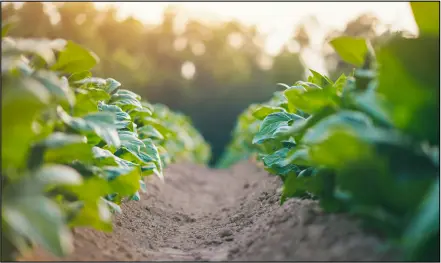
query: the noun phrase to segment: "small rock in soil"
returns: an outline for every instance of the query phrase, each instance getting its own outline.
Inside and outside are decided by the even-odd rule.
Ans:
[[[237,254],[235,253],[239,252],[239,247],[235,246],[237,247],[234,247],[229,250],[230,254]]]
[[[226,241],[233,241],[234,239],[234,237],[230,236],[223,239]]]
[[[233,235],[233,233],[231,229],[224,229],[219,232],[220,237],[225,237]]]

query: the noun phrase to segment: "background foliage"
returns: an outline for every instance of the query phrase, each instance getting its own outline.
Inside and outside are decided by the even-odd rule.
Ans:
[[[292,84],[299,79],[303,79],[306,71],[300,55],[310,44],[310,32],[305,28],[314,18],[306,18],[298,28],[293,28],[292,41],[300,47],[297,51],[289,48],[289,42],[274,58],[266,54],[262,44],[267,39],[252,26],[246,26],[235,21],[213,24],[205,24],[195,20],[189,20],[184,26],[176,19],[183,10],[169,8],[164,12],[162,24],[156,25],[144,25],[139,21],[130,17],[121,21],[116,18],[117,9],[97,10],[92,2],[60,3],[54,4],[55,10],[59,15],[59,19],[54,25],[46,11],[48,3],[26,2],[16,10],[12,4],[2,3],[2,22],[14,16],[16,21],[9,34],[13,37],[37,37],[69,39],[92,50],[101,58],[101,62],[91,71],[94,75],[114,78],[153,103],[162,103],[191,117],[195,125],[213,147],[213,162],[218,159],[228,141],[238,114],[252,103],[267,101],[279,87],[275,83],[287,83]],[[361,36],[372,39],[377,38],[375,27],[379,23],[373,15],[365,14],[349,22],[342,31],[328,32],[329,37],[338,35]],[[324,42],[321,52],[325,58],[331,78],[342,72],[348,73],[351,67],[340,59]],[[181,73],[182,66],[186,61],[194,63],[196,72],[192,79],[185,79]],[[242,43],[236,46],[231,44],[229,38],[240,38]],[[177,25],[183,27],[179,32],[175,29]],[[384,35],[390,34],[387,30]]]
[[[120,204],[125,200],[140,200],[139,192],[148,189],[142,177],[154,174],[163,179],[163,170],[170,162],[179,161],[206,164],[210,158],[210,147],[185,115],[172,111],[163,104],[151,104],[132,91],[122,88],[120,83],[112,78],[103,79],[92,76],[89,70],[100,60],[94,53],[71,41],[25,38],[15,39],[6,36],[11,23],[5,22],[2,26],[2,54],[1,58],[2,78],[2,156],[1,187],[2,203],[1,260],[12,260],[36,244],[58,256],[63,256],[72,251],[72,236],[69,227],[85,226],[105,231],[112,231],[111,212],[121,212]]]
[[[440,88],[439,3],[415,3],[410,4],[420,33],[418,37],[407,37],[397,34],[378,41],[374,49],[366,39],[343,36],[329,41],[341,58],[357,68],[348,75],[342,74],[335,81],[311,69],[312,75],[305,81],[298,81],[292,85],[282,85],[285,89],[274,94],[271,100],[262,104],[253,104],[240,115],[233,133],[233,139],[218,165],[225,168],[245,156],[255,156],[271,174],[279,176],[283,182],[281,203],[291,197],[316,199],[326,212],[348,212],[364,219],[362,223],[390,238],[392,245],[402,249],[406,260],[429,261],[439,261],[440,251],[439,157],[440,119],[439,92]]]

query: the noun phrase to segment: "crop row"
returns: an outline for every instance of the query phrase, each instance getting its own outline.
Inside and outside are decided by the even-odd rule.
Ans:
[[[139,192],[149,189],[141,178],[154,174],[163,179],[163,170],[169,163],[179,160],[201,163],[206,163],[210,157],[210,148],[185,115],[172,111],[163,105],[149,103],[133,92],[122,88],[119,82],[111,78],[105,79],[93,77],[89,70],[99,61],[95,54],[71,41],[38,39],[13,39],[5,36],[9,24],[3,23],[2,28],[2,186],[2,260],[12,260],[36,244],[58,256],[63,256],[72,251],[71,227],[86,226],[105,231],[112,231],[111,212],[121,212],[120,203],[126,200],[140,200]]]
[[[283,180],[282,202],[291,197],[317,199],[325,212],[346,212],[363,218],[365,226],[379,231],[390,238],[390,244],[403,250],[406,259],[422,261],[439,260],[439,90],[440,86],[439,49],[439,3],[411,3],[415,20],[419,28],[419,36],[415,38],[405,38],[397,34],[374,50],[366,40],[358,38],[340,37],[330,42],[342,59],[357,67],[350,76],[341,75],[335,82],[313,70],[307,81],[299,81],[291,86],[282,84],[284,91],[276,92],[271,100],[265,103],[252,105],[240,115],[230,144],[221,164],[227,166],[239,158],[257,155],[257,160],[263,162],[265,169]]]

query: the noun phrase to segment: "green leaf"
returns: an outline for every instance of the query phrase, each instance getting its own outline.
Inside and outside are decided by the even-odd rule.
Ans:
[[[12,193],[6,188],[4,191],[2,207],[2,217],[10,227],[20,234],[28,238],[48,251],[60,257],[67,255],[73,251],[73,242],[71,234],[69,230],[65,225],[62,214],[56,203],[41,195],[29,195],[30,193],[23,192],[21,193]]]
[[[32,79],[25,78],[15,81],[8,81],[2,78],[2,166],[2,170],[8,167],[24,167],[29,147],[35,135],[31,125],[41,111],[49,101],[49,94],[44,86],[40,83]]]
[[[371,146],[364,142],[349,130],[336,128],[328,130],[318,129],[314,131],[319,137],[310,137],[311,141],[306,141],[304,142],[310,145],[309,152],[309,158],[312,165],[323,165],[337,169],[346,166],[350,162],[367,158],[373,154],[373,151]],[[320,131],[325,133],[319,135]]]
[[[317,194],[321,189],[319,181],[321,179],[314,176],[298,176],[294,173],[288,175],[288,176],[284,183],[281,201],[282,204],[287,198],[294,197],[299,197],[303,196],[307,192],[311,192]]]
[[[404,235],[404,246],[406,253],[407,259],[413,261],[439,261],[439,240],[440,226],[439,228],[440,202],[439,200],[440,192],[439,178],[433,185],[426,198],[419,208],[416,214]]]
[[[86,137],[79,135],[69,134],[58,132],[54,132],[56,133],[51,134],[46,138],[42,141],[37,144],[44,146],[48,148],[56,148],[63,147],[72,144],[88,143]]]
[[[16,16],[12,16],[8,18],[7,19],[2,21],[2,38],[6,37],[10,29],[13,28],[13,25],[18,22],[18,18]]]
[[[143,106],[142,108],[135,108],[129,111],[129,114],[133,119],[138,118],[142,118],[152,116],[152,111],[149,109]]]
[[[365,39],[344,36],[333,39],[330,43],[343,60],[349,63],[353,64],[358,67],[362,66],[365,60],[366,55],[368,51],[368,47]]]
[[[274,113],[267,116],[262,122],[260,128],[258,132],[254,137],[252,143],[255,144],[260,144],[266,140],[274,138],[274,133],[282,127],[286,127],[290,125],[294,121],[299,120],[304,118],[297,115],[284,112],[277,112],[279,113]]]
[[[429,36],[416,39],[409,39],[395,38],[391,40],[377,52],[378,62],[381,66],[379,70],[378,85],[378,92],[383,96],[389,106],[388,110],[395,126],[412,135],[419,140],[426,140],[435,145],[439,145],[439,123],[439,90],[440,85],[439,72],[440,68],[439,63],[439,37],[433,37]]]
[[[136,192],[130,199],[130,200],[139,201],[140,199],[140,197],[139,192]]]
[[[108,78],[106,79],[94,77],[89,76],[89,77],[81,79],[78,80],[74,82],[75,84],[85,88],[88,89],[93,88],[97,88],[103,91],[110,96],[112,94],[121,86],[121,83],[120,83],[112,78]]]
[[[164,138],[164,136],[157,130],[152,126],[150,125],[146,125],[138,129],[137,130],[140,139],[146,139],[150,138],[152,139],[163,140]]]
[[[55,60],[54,49],[58,49],[65,45],[65,41],[60,39],[55,40],[39,39],[23,39],[25,38],[17,39],[13,39],[9,38],[7,40],[2,38],[2,56],[10,56],[33,55],[38,55],[41,61],[45,62],[50,65],[54,63]],[[41,68],[41,64],[40,66],[37,68]]]
[[[147,176],[153,174],[157,175],[160,180],[164,182],[164,178],[162,172],[158,170],[156,163],[150,162],[146,164],[143,164],[141,167],[142,174],[143,176]],[[161,155],[161,160],[163,160],[167,158],[163,155]]]
[[[111,113],[107,112],[100,112],[92,113],[87,115],[82,118],[72,117],[67,114],[61,107],[58,107],[57,110],[58,115],[63,122],[67,125],[81,134],[85,134],[88,138],[89,144],[92,139],[92,142],[97,143],[100,141],[95,137],[97,136],[102,139],[108,144],[117,147],[119,147],[121,143],[116,130],[115,124],[115,115]]]
[[[141,96],[129,90],[121,89],[120,89],[113,95],[127,97],[131,97],[139,101],[141,101]]]
[[[439,3],[435,2],[411,2],[410,4],[415,20],[415,21],[418,26],[420,34],[430,34],[434,35],[439,36],[439,26],[440,20],[439,7]]]
[[[328,106],[323,108],[319,111],[307,118],[307,119],[295,121],[291,126],[282,129],[282,128],[278,129],[274,136],[279,137],[295,136],[296,140],[300,141],[303,137],[306,131],[307,131],[316,124],[323,119],[335,113],[336,109]]]
[[[107,180],[98,176],[94,176],[84,180],[83,184],[79,185],[65,186],[64,189],[76,195],[78,199],[86,202],[94,202],[101,197],[106,195],[112,193],[112,189],[111,189]]]
[[[116,211],[117,213],[122,214],[122,211],[120,206],[115,203],[110,201],[103,198],[102,199],[109,207],[112,211]]]
[[[121,148],[114,154],[124,159],[140,164],[146,163],[154,160],[154,157],[149,155],[146,147],[142,140],[139,139],[135,133],[128,131],[118,131],[119,137],[121,141]]]
[[[130,115],[124,111],[119,107],[115,105],[108,105],[102,102],[98,102],[98,108],[100,111],[111,112],[115,114],[117,120],[115,124],[118,130],[119,129],[123,129],[127,128],[130,129],[130,124],[132,124]]]
[[[74,84],[79,81],[89,78],[91,78],[92,75],[90,71],[80,71],[82,72],[77,72],[70,75],[68,79],[69,83]]]
[[[354,111],[345,110],[337,113],[324,118],[306,132],[303,138],[303,142],[306,144],[313,144],[328,138],[330,131],[343,130],[349,132],[357,132],[361,130],[366,129],[372,125],[372,121],[369,117],[362,113]]]
[[[252,113],[254,117],[260,120],[262,120],[267,116],[272,113],[284,111],[284,109],[280,107],[275,107],[263,105],[257,109]]]
[[[147,192],[147,188],[145,182],[142,180],[140,180],[140,190],[145,193]]]
[[[333,87],[337,92],[337,94],[341,94],[345,85],[346,85],[347,80],[347,76],[346,78],[345,74],[342,74],[335,82],[333,86]]]
[[[274,152],[263,157],[262,159],[265,165],[271,173],[279,175],[283,177],[284,176],[292,172],[299,172],[299,168],[295,165],[288,163],[283,163],[284,158],[285,160],[286,155],[289,150],[288,148],[283,148]]]
[[[287,148],[283,148],[281,149],[280,149],[271,154],[269,154],[263,158],[263,161],[265,165],[271,168],[272,166],[277,165],[278,165],[280,161],[281,161],[285,158],[287,153],[290,150]]]
[[[146,117],[139,119],[140,124],[141,122],[141,126],[145,126],[150,125],[153,127],[162,134],[165,138],[166,139],[169,137],[173,136],[174,132],[169,128],[158,120],[154,118],[150,117]]]
[[[122,196],[129,196],[133,194],[140,189],[140,183],[141,177],[139,168],[125,169],[118,168],[114,168],[106,167],[107,171],[111,171],[115,173],[109,181],[109,185],[114,193],[118,193]],[[116,169],[121,172],[116,176]]]
[[[110,151],[102,149],[98,147],[94,146],[92,149],[92,150],[94,157],[99,165],[110,165],[108,166],[118,165],[117,159],[119,159],[119,158],[112,154]]]
[[[325,88],[331,87],[334,83],[327,77],[311,69],[310,70],[310,71],[312,74],[313,75],[308,78],[308,81],[317,85],[320,87]]]
[[[152,162],[148,162],[150,163],[144,164],[141,168],[142,172],[151,171],[153,174],[153,170],[157,169],[156,165]]]
[[[102,78],[93,77],[89,77],[87,78],[81,79],[74,82],[75,84],[88,88],[92,87],[105,89],[107,82],[106,80]]]
[[[67,185],[65,184],[72,185],[80,185],[82,182],[82,178],[80,174],[76,170],[71,168],[67,166],[59,165],[45,165],[36,171],[34,176],[38,179],[38,181],[44,184],[55,185],[62,185],[60,184]]]
[[[62,133],[57,132],[50,135],[42,141],[36,144],[35,148],[36,146],[42,150],[37,150],[34,155],[38,154],[42,155],[45,162],[50,163],[68,163],[72,161],[77,160],[87,162],[92,158],[91,146],[87,144],[87,139],[83,136]],[[40,158],[37,156],[31,156],[30,159],[35,159]]]
[[[90,88],[86,89],[78,88],[76,90],[76,105],[74,106],[74,110],[75,116],[83,116],[91,112],[95,112],[97,109],[97,103],[101,101],[106,101],[111,97],[104,90],[96,88]]]
[[[51,70],[67,72],[68,73],[72,73],[89,70],[97,64],[99,60],[97,56],[92,52],[71,41],[68,41],[66,46],[64,50],[60,52],[57,62],[51,67]]]
[[[381,124],[390,127],[392,126],[392,120],[390,115],[388,111],[387,102],[384,98],[380,96],[376,91],[367,90],[355,96],[354,103],[356,108],[366,113],[376,121]]]
[[[298,147],[291,149],[285,154],[284,158],[280,160],[280,165],[285,166],[289,164],[292,164],[305,166],[310,165],[310,161],[308,148],[304,147]]]
[[[112,96],[109,102],[109,104],[117,105],[118,106],[125,111],[129,111],[134,109],[138,109],[142,110],[143,107],[140,101],[140,96],[134,93],[127,90],[121,90],[121,89],[112,95]]]
[[[105,87],[105,91],[109,94],[115,93],[113,92],[122,85],[121,84],[121,83],[112,78],[107,78],[106,80]]]
[[[300,91],[318,90],[321,90],[322,88],[316,84],[311,82],[299,81],[297,81],[293,87],[290,88],[295,88],[299,90]]]
[[[78,226],[92,227],[98,230],[107,232],[111,232],[112,230],[111,212],[110,212],[108,203],[102,198],[100,197],[96,199],[89,200],[83,203],[83,207],[68,224],[73,227]]]
[[[143,151],[151,157],[152,157],[155,162],[159,164],[160,164],[160,160],[159,151],[155,144],[154,143],[151,139],[147,138],[148,139],[143,139],[142,142],[144,143],[145,147],[140,149]]]
[[[72,107],[75,103],[75,97],[74,93],[70,88],[67,79],[63,78],[60,79],[55,73],[48,71],[38,70],[33,76],[45,86],[48,90],[57,100],[62,102],[67,101]]]
[[[316,112],[327,106],[337,106],[337,98],[335,93],[330,93],[333,91],[329,91],[320,89],[316,89],[305,91],[301,91],[298,89],[292,88],[284,91],[284,96],[287,98],[290,111],[295,111],[297,108],[307,113],[311,114]]]

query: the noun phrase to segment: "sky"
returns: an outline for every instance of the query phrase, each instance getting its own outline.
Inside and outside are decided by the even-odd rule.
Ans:
[[[317,18],[319,26],[313,29],[312,41],[320,45],[326,32],[332,29],[343,29],[346,23],[364,13],[368,12],[373,14],[386,24],[391,24],[393,30],[405,29],[413,33],[417,33],[417,28],[408,2],[109,2],[95,2],[96,8],[105,8],[111,5],[116,5],[121,19],[132,16],[145,23],[160,23],[164,9],[169,5],[177,6],[185,10],[189,16],[208,22],[224,21],[235,19],[245,24],[255,24],[260,32],[267,35],[266,49],[269,54],[275,55],[292,34],[293,27],[312,14]],[[311,50],[306,56],[308,59],[307,64],[318,70],[322,70],[324,66],[318,54]]]
[[[333,29],[343,29],[347,22],[364,13],[373,13],[382,23],[392,25],[392,29],[397,30],[404,29],[417,34],[417,27],[413,18],[409,2],[95,2],[97,9],[103,9],[113,5],[117,7],[118,15],[121,20],[131,15],[145,24],[157,24],[161,23],[164,10],[170,5],[176,6],[184,10],[187,16],[207,22],[227,21],[234,19],[246,25],[256,25],[259,31],[266,36],[265,48],[268,54],[275,55],[293,34],[292,30],[309,16],[315,16],[319,25],[309,30],[312,48],[305,51],[302,55],[304,63],[309,67],[325,73],[324,61],[319,51],[326,33]]]
[[[365,12],[371,12],[385,23],[392,24],[395,29],[406,29],[416,33],[416,26],[412,16],[411,10],[408,2],[109,2],[94,3],[99,8],[104,8],[109,5],[117,6],[120,17],[133,16],[145,23],[160,23],[164,9],[169,5],[179,6],[187,11],[192,17],[196,17],[204,21],[224,21],[232,19],[236,19],[246,24],[255,24],[262,33],[268,34],[269,40],[267,44],[267,50],[271,53],[275,53],[292,34],[292,27],[310,15],[316,16],[322,30],[315,30],[318,35],[327,29],[335,28],[340,30],[350,20]]]

